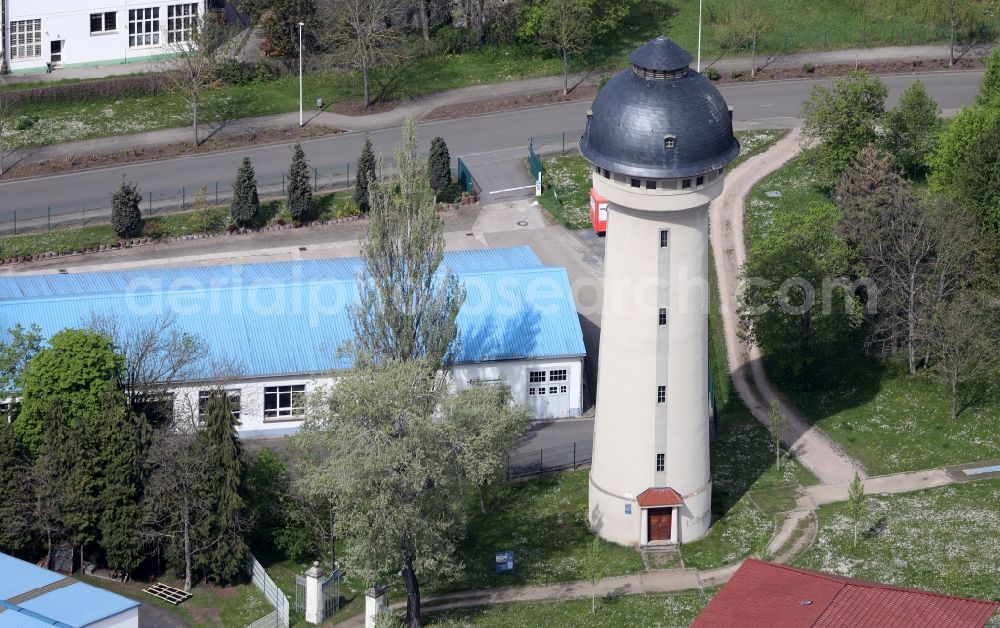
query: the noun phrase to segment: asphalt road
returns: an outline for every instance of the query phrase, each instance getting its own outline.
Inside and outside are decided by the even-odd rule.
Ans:
[[[16,210],[19,223],[45,219],[47,207],[71,207],[86,199],[105,199],[125,176],[137,182],[144,191],[179,189],[196,190],[203,185],[231,181],[243,156],[250,156],[261,179],[286,171],[290,158],[288,145],[272,145],[98,170],[0,183],[0,225],[10,220],[3,212]],[[421,135],[425,144],[438,134],[446,139],[453,155],[466,160],[487,193],[525,185],[526,178],[516,168],[524,156],[529,137],[583,129],[589,100],[549,106],[466,118],[426,122],[421,125]],[[741,127],[785,127],[794,125],[803,102],[817,80],[795,80],[791,81],[725,85],[720,90],[734,110],[734,119]],[[890,91],[890,105],[895,102],[900,92],[918,78],[924,82],[930,94],[945,111],[956,109],[974,98],[980,77],[977,71],[890,76],[882,78]],[[365,136],[360,132],[302,142],[312,164],[318,166],[355,161]],[[388,155],[401,136],[398,128],[370,132],[370,137],[379,150]],[[490,196],[488,201],[523,194],[515,190]],[[566,140],[568,145],[576,140],[571,132]],[[494,170],[510,173],[511,180]]]

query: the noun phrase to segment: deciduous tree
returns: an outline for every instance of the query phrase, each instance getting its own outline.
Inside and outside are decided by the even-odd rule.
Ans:
[[[318,9],[327,27],[321,38],[323,44],[333,51],[332,59],[335,63],[346,65],[362,74],[364,106],[368,107],[372,104],[371,85],[371,73],[376,68],[393,64],[402,58],[402,35],[392,24],[391,17],[398,7],[399,0],[323,0]]]
[[[864,485],[858,473],[856,471],[850,485],[847,504],[847,514],[853,525],[854,539],[853,543],[856,548],[857,545],[859,528],[866,515],[866,507],[864,489]]]
[[[819,83],[813,87],[809,98],[803,105],[802,115],[804,119],[803,135],[817,145],[810,154],[816,165],[820,184],[828,189],[833,187],[839,177],[862,148],[878,141],[878,129],[884,114],[887,89],[879,79],[862,71],[854,71],[846,78],[838,79],[833,90]]]
[[[781,410],[778,400],[772,400],[769,410],[768,419],[768,430],[775,448],[776,462],[776,468],[781,469],[781,449],[782,439],[788,424],[787,418]]]
[[[561,56],[563,69],[563,95],[569,94],[569,69],[571,56],[585,49],[590,44],[593,31],[592,19],[593,7],[593,0],[545,0],[538,17],[537,32],[541,41]]]
[[[435,210],[432,190],[428,184],[427,160],[419,153],[417,127],[413,118],[404,123],[402,143],[394,152],[398,175],[370,187],[370,218],[361,240],[361,253],[365,275],[359,283],[359,298],[353,321],[356,353],[377,363],[422,359],[432,374],[449,365],[456,352],[458,331],[455,320],[464,298],[464,292],[453,275],[441,268],[444,252],[443,225]]]
[[[929,20],[945,26],[949,32],[949,67],[953,66],[956,59],[955,50],[956,41],[960,38],[974,33],[981,24],[984,16],[983,9],[983,3],[979,0],[923,0],[917,5],[924,17]]]
[[[849,347],[862,318],[860,305],[848,282],[841,281],[852,277],[853,253],[836,235],[840,215],[831,204],[817,203],[800,212],[778,215],[770,227],[766,236],[751,246],[742,272],[744,284],[740,314],[749,339],[758,344],[776,373],[799,384],[821,379],[821,371],[829,357],[840,354]]]
[[[33,508],[30,478],[31,465],[20,441],[6,417],[0,416],[0,551],[13,552],[27,548],[32,542],[32,512]]]
[[[941,126],[940,109],[937,104],[928,94],[922,82],[917,80],[902,93],[898,106],[887,112],[884,121],[884,135],[882,143],[906,176],[914,180],[924,179],[928,170],[928,158],[936,145]]]
[[[759,40],[771,27],[771,20],[760,0],[738,0],[730,6],[723,20],[717,27],[716,31],[720,46],[725,50],[742,50],[749,49],[751,53],[751,61],[750,76],[754,79],[756,71],[756,53]]]

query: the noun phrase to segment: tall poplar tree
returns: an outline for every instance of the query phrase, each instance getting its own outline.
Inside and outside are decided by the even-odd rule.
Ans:
[[[364,144],[357,163],[354,196],[354,201],[361,213],[366,214],[370,211],[370,189],[375,183],[377,175],[376,168],[376,160],[371,141],[366,133]]]

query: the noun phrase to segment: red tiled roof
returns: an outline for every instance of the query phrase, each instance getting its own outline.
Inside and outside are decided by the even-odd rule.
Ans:
[[[693,628],[728,628],[734,626],[749,628],[909,628],[916,626],[933,626],[937,628],[982,628],[1000,605],[995,602],[963,598],[915,589],[910,589],[863,581],[748,559],[707,606],[693,624]]]
[[[662,488],[648,488],[637,496],[637,502],[641,508],[676,506],[683,505],[683,499],[674,489],[667,487]]]

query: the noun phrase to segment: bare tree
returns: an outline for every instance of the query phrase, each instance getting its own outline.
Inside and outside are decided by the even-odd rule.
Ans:
[[[402,35],[390,25],[390,18],[398,8],[399,0],[324,0],[318,10],[322,21],[328,26],[319,38],[331,50],[334,63],[345,65],[362,73],[365,108],[372,104],[371,91],[371,72],[375,68],[397,62],[402,56],[400,48]]]
[[[771,26],[770,20],[760,0],[739,0],[733,5],[718,29],[720,45],[723,49],[744,49],[749,48],[751,52],[751,62],[750,75],[752,79],[755,75],[756,67],[756,52],[759,38],[769,30]]]
[[[591,40],[592,28],[592,2],[588,0],[546,0],[542,8],[538,31],[541,40],[560,54],[562,58],[564,86],[563,95],[568,94],[568,78],[571,55],[584,50]]]
[[[991,373],[997,365],[996,346],[1000,338],[997,333],[997,312],[985,304],[980,296],[969,290],[964,290],[951,300],[940,304],[935,309],[931,323],[929,338],[935,360],[932,367],[944,380],[950,389],[951,401],[951,416],[954,420],[960,412],[960,388],[963,384]]]
[[[783,436],[788,424],[788,419],[781,410],[780,403],[776,400],[772,400],[769,411],[768,426],[768,430],[775,448],[776,462],[776,468],[781,469],[781,461],[780,448]]]
[[[164,75],[171,90],[184,96],[190,104],[194,145],[199,146],[199,108],[204,93],[219,84],[216,70],[221,62],[234,56],[234,52],[242,48],[235,35],[235,31],[217,16],[211,14],[202,19],[192,15],[189,28],[167,33],[168,38],[167,47],[176,55],[169,63],[169,70]],[[249,36],[249,28],[241,38]]]
[[[125,359],[125,368],[120,386],[125,393],[130,406],[135,412],[145,414],[152,419],[160,411],[167,385],[177,385],[193,378],[202,378],[206,369],[213,372],[228,373],[231,369],[209,364],[209,348],[202,338],[183,331],[176,325],[176,317],[170,312],[142,319],[123,319],[114,315],[92,312],[86,326],[111,338]]]
[[[949,67],[953,66],[956,59],[955,54],[955,47],[957,36],[963,32],[971,31],[978,26],[983,16],[982,3],[978,0],[923,0],[919,5],[925,18],[943,25],[949,29]]]

